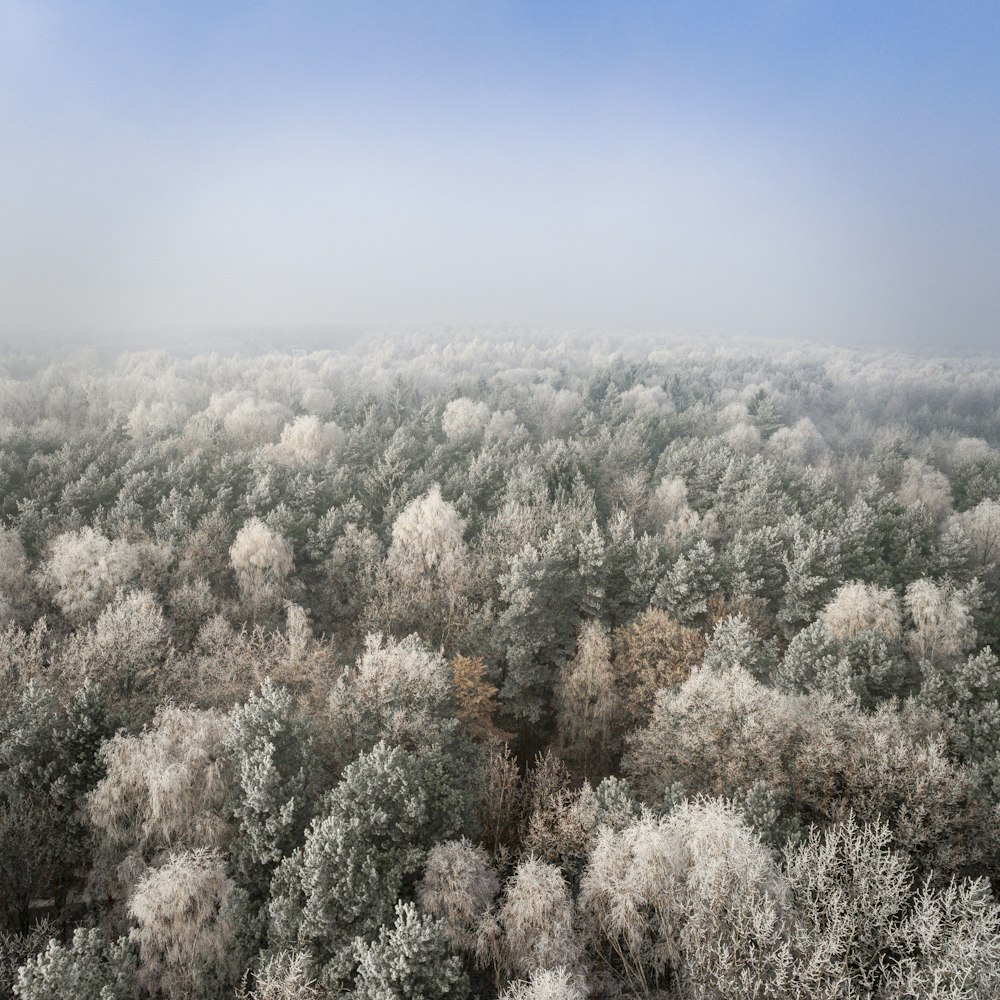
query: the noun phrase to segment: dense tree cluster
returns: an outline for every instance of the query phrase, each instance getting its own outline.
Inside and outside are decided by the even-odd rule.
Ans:
[[[160,352],[62,361],[7,356],[0,370],[0,999],[411,1000],[562,1000],[646,996],[694,1000],[973,998],[1000,995],[1000,474],[1000,364],[993,361],[647,345],[632,349],[455,338],[300,354],[182,358]]]

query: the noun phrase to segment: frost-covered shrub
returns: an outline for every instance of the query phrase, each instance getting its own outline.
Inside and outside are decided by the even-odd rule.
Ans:
[[[513,982],[499,994],[498,1000],[586,1000],[589,994],[582,984],[578,976],[565,969],[539,970],[532,974],[529,980],[520,980]]]
[[[247,987],[250,976],[246,974],[236,994],[236,1000],[324,1000],[331,994],[321,986],[310,972],[308,958],[304,953],[283,951],[264,960],[252,975],[252,991]]]

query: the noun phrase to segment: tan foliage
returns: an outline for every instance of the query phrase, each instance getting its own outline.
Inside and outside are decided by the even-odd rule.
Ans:
[[[638,722],[647,719],[652,710],[657,691],[683,682],[701,659],[706,645],[704,637],[698,630],[682,625],[665,610],[650,608],[628,624],[617,629],[613,636],[615,673],[624,700],[627,717]]]
[[[511,735],[495,725],[493,720],[500,707],[497,701],[498,690],[486,677],[486,665],[481,657],[467,657],[457,653],[451,660],[452,680],[456,702],[456,715],[466,735],[475,740],[510,740]]]

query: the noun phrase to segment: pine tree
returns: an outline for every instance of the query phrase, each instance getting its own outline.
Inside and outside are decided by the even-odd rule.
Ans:
[[[395,908],[395,924],[390,928],[382,927],[376,940],[369,942],[359,938],[354,942],[355,956],[358,965],[354,995],[359,1000],[464,1000],[469,994],[469,986],[459,958],[449,955],[446,936],[439,922],[429,917],[419,915],[412,904],[399,901]]]

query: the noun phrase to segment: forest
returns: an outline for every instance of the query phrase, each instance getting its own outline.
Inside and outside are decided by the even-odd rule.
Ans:
[[[666,1000],[967,1000],[1000,994],[1000,358],[631,338],[627,349],[609,340],[474,334],[408,336],[248,354],[7,351],[0,359],[0,1000],[573,1000],[656,997]]]

